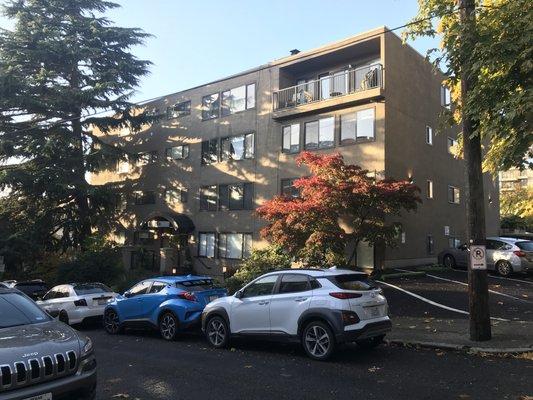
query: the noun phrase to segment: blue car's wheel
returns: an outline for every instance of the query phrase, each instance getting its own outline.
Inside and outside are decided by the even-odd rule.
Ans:
[[[206,336],[211,346],[218,348],[223,348],[227,346],[229,342],[229,330],[226,321],[222,318],[218,316],[214,316],[208,320],[206,327]]]
[[[121,332],[121,326],[119,320],[118,314],[112,309],[109,309],[105,311],[105,312],[103,320],[104,328],[108,334],[117,334]]]
[[[160,318],[159,323],[160,332],[163,339],[170,341],[175,340],[177,336],[178,330],[178,321],[174,314],[169,312],[165,312]]]

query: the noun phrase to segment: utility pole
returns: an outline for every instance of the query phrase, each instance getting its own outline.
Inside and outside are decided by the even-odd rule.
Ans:
[[[467,245],[485,245],[486,234],[485,229],[485,218],[481,140],[479,133],[473,136],[478,126],[478,120],[468,113],[467,95],[470,89],[477,83],[477,71],[473,70],[466,54],[470,54],[477,40],[476,31],[475,0],[458,0],[461,26],[461,32],[460,39],[462,48],[462,57],[460,69],[462,109],[462,128],[466,175]],[[491,331],[488,295],[487,270],[472,269],[470,258],[469,256],[468,275],[469,309],[470,317],[470,339],[474,341],[485,341],[491,339]]]

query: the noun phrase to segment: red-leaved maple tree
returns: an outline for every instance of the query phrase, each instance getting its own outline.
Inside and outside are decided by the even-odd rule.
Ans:
[[[294,185],[299,191],[299,196],[293,197],[280,195],[269,200],[257,209],[257,214],[269,223],[261,231],[262,236],[272,243],[282,246],[291,256],[309,266],[319,266],[351,264],[352,260],[356,260],[356,250],[359,242],[365,241],[372,245],[395,246],[399,226],[391,221],[391,217],[398,216],[405,211],[416,211],[420,200],[420,189],[409,181],[389,179],[378,179],[372,174],[358,166],[346,164],[340,154],[320,155],[304,151],[297,159],[298,164],[307,166],[312,175],[295,180]],[[353,245],[353,252],[347,256],[346,251],[349,242]]]

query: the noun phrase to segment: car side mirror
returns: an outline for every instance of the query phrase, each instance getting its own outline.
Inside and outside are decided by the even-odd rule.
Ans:
[[[243,297],[243,293],[242,290],[238,290],[234,295],[235,298],[240,299]]]
[[[130,291],[126,291],[124,294],[124,297],[129,298],[133,297],[133,295]]]

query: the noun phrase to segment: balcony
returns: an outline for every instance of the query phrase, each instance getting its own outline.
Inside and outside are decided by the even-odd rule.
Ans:
[[[273,93],[273,100],[274,118],[290,117],[296,114],[305,113],[325,108],[330,108],[382,96],[383,69],[381,63],[368,66],[347,70],[311,81],[279,90]]]

